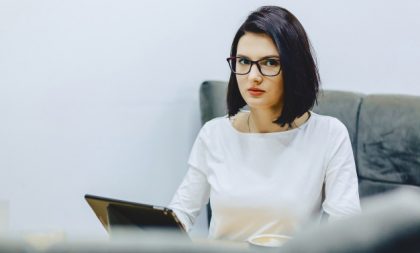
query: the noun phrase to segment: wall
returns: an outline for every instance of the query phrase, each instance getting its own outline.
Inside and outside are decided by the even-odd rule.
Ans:
[[[316,49],[324,88],[373,93],[398,93],[420,95],[420,85],[417,77],[420,55],[420,16],[416,15],[420,5],[417,1],[403,1],[398,4],[390,1],[259,1],[255,0],[209,1],[116,1],[90,0],[58,1],[0,0],[0,200],[8,210],[1,211],[8,214],[7,229],[10,233],[29,233],[35,231],[61,231],[71,237],[87,235],[102,237],[107,235],[83,199],[85,192],[134,201],[167,205],[187,169],[186,161],[192,144],[200,126],[198,106],[198,89],[201,81],[211,79],[226,80],[229,74],[226,58],[235,31],[250,11],[263,4],[278,4],[291,10],[303,23]],[[199,235],[205,234],[205,220],[203,215],[195,231]]]

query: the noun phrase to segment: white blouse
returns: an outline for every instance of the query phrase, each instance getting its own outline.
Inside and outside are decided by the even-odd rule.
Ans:
[[[351,144],[346,127],[336,118],[321,115],[311,112],[311,117],[298,128],[282,132],[264,133],[242,133],[235,129],[227,116],[216,118],[206,123],[200,131],[190,154],[188,171],[172,200],[169,207],[173,209],[186,228],[190,229],[203,206],[210,200],[212,215],[209,231],[209,237],[214,239],[245,240],[254,235],[264,233],[287,234],[291,235],[307,224],[315,221],[319,222],[322,209],[333,219],[349,216],[360,212],[360,204],[358,192],[358,182]]]

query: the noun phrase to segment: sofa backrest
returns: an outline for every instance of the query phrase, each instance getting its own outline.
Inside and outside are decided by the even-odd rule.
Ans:
[[[199,94],[201,118],[201,122],[203,126],[207,121],[208,121],[214,118],[226,115],[227,113],[226,99],[227,87],[227,83],[222,81],[206,81],[201,84]]]
[[[359,180],[359,195],[363,197],[380,193],[399,187],[420,187],[420,96],[392,95],[367,95],[351,92],[326,90],[319,94],[318,103],[312,110],[317,113],[336,117],[347,127],[352,144]],[[226,99],[227,83],[220,81],[205,81],[200,88],[200,103],[202,124],[213,118],[227,114]]]
[[[334,116],[344,123],[349,131],[354,151],[356,148],[356,128],[357,118],[361,101],[364,96],[363,94],[343,91],[328,91],[330,90],[321,92],[318,98],[319,103],[314,108],[314,112],[326,115]],[[223,116],[227,114],[226,99],[227,83],[222,81],[206,81],[201,84],[199,93],[200,99],[201,122],[204,124],[213,118]]]

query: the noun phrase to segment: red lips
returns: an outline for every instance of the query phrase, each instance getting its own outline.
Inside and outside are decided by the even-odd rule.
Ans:
[[[265,91],[257,88],[252,88],[248,89],[249,94],[253,96],[258,96],[262,95]]]

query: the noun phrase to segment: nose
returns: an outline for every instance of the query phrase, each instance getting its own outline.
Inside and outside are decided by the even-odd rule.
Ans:
[[[251,67],[249,74],[248,72],[248,77],[250,81],[257,82],[255,81],[261,82],[262,80],[262,76],[256,64],[253,64]]]

